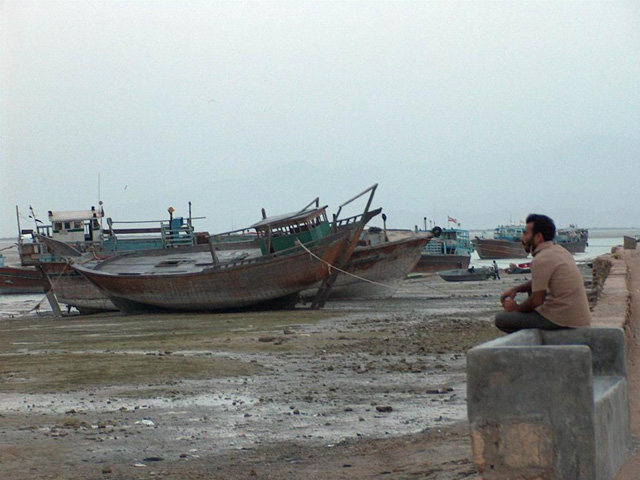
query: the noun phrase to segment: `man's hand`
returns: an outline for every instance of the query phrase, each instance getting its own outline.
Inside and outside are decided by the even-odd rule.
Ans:
[[[508,297],[502,302],[504,310],[507,312],[517,311],[518,307],[518,306],[517,302],[512,298]]]
[[[506,290],[501,294],[500,299],[501,303],[504,308],[506,300],[510,300],[513,301],[518,293],[515,286],[511,288]],[[506,311],[506,306],[505,309]]]

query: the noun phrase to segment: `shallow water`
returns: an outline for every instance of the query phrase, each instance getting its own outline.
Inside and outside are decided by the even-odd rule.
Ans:
[[[591,231],[589,241],[584,253],[579,253],[574,255],[576,262],[588,262],[602,255],[610,253],[612,248],[616,246],[622,245],[623,237],[622,233],[618,236],[599,237],[591,238]],[[527,259],[518,258],[506,259],[500,259],[496,261],[500,269],[504,269],[508,267],[511,262],[517,264],[531,261],[530,255]],[[477,252],[473,252],[471,259],[471,264],[477,267],[492,266],[492,260],[483,260],[479,258]],[[624,231],[624,234],[636,235],[640,234],[640,230]]]

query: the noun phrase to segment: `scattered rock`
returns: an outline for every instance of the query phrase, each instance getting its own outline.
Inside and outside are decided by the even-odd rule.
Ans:
[[[139,424],[149,426],[155,426],[155,424],[152,420],[148,419],[142,419],[144,420],[136,421],[135,424]]]
[[[394,409],[390,406],[376,406],[376,411],[385,413],[388,412],[392,412],[393,410]]]

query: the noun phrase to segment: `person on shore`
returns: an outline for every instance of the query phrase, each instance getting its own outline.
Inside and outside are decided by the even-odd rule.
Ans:
[[[493,279],[496,280],[500,280],[500,278],[499,269],[496,261],[494,259],[493,261]]]
[[[583,278],[571,254],[563,247],[553,243],[556,229],[553,220],[547,216],[538,214],[530,214],[526,220],[526,227],[522,235],[522,242],[526,251],[532,253],[531,270],[531,280],[508,289],[501,294],[500,298],[504,311],[495,316],[495,326],[508,334],[522,329],[533,328],[549,330],[590,326],[591,322],[591,315]],[[528,293],[528,298],[519,303],[515,300],[517,293]]]

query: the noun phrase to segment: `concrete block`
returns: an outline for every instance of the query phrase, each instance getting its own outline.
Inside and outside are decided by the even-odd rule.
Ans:
[[[583,328],[557,331],[524,330],[478,346],[470,350],[467,357],[468,412],[471,430],[474,464],[486,480],[498,479],[567,478],[604,480],[613,478],[630,444],[630,435],[623,330]]]

